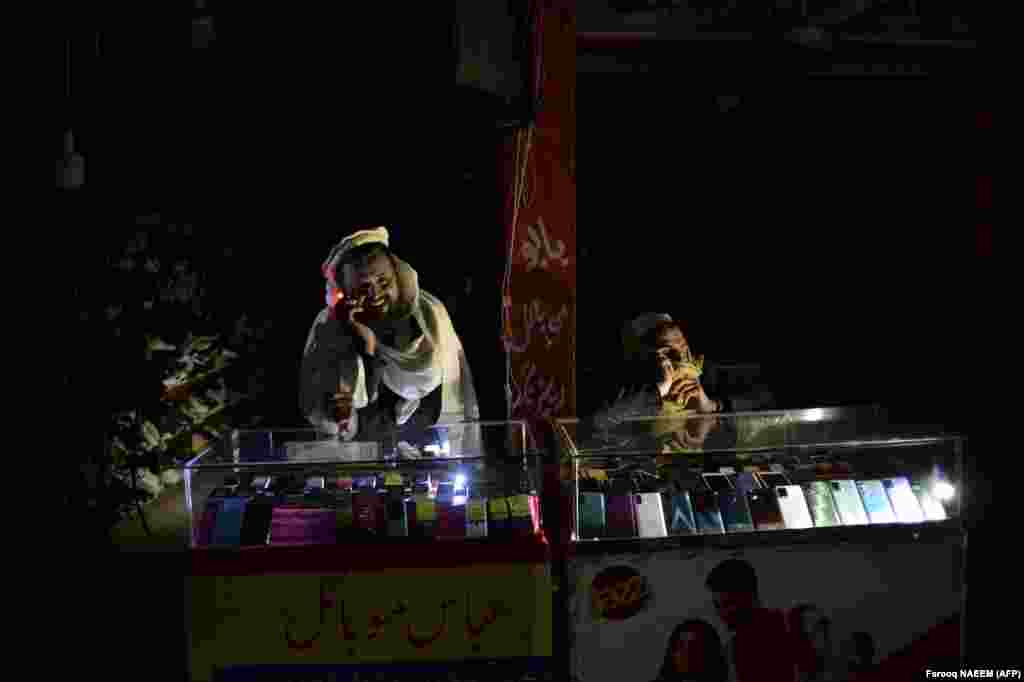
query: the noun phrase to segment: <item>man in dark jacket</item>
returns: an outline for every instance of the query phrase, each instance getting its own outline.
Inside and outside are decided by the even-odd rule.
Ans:
[[[785,613],[780,610],[763,608],[760,601],[756,571],[749,562],[739,559],[728,559],[717,565],[709,574],[705,585],[712,595],[715,609],[730,635],[726,648],[731,680],[738,682],[796,682],[799,674],[814,668],[816,661],[816,653],[812,645],[790,630]]]

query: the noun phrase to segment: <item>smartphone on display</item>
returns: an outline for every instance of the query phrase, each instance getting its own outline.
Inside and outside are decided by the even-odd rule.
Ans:
[[[499,496],[488,498],[488,529],[491,536],[505,537],[509,533],[510,515],[509,505],[506,497]]]
[[[296,507],[275,507],[271,515],[270,544],[298,545],[317,544],[334,544],[336,540],[336,519],[333,510]]]
[[[249,499],[241,497],[231,497],[223,500],[217,515],[212,539],[213,545],[228,546],[239,546],[241,539],[241,531],[245,510]]]
[[[535,495],[519,493],[508,497],[509,517],[508,528],[515,536],[530,536],[539,531],[539,509]]]
[[[814,481],[802,485],[813,522],[815,527],[831,527],[841,525],[838,514],[828,481]]]
[[[920,523],[925,520],[924,513],[918,500],[911,489],[909,481],[906,477],[897,477],[882,480],[883,486],[894,511],[898,521],[902,523]]]
[[[722,492],[734,490],[732,483],[730,482],[728,474],[722,473],[706,473],[701,476],[709,489],[715,492]]]
[[[776,486],[776,496],[786,529],[802,529],[813,528],[814,524],[802,488],[798,485]]]
[[[353,501],[353,494],[349,491],[342,490],[335,495],[331,503],[331,506],[335,514],[335,524],[337,533],[343,535],[355,527],[355,521]]]
[[[578,538],[583,539],[590,539],[603,537],[606,524],[605,495],[600,492],[579,492],[580,500],[579,521]]]
[[[662,496],[657,492],[636,493],[634,500],[637,516],[638,535],[645,538],[664,537],[668,536]]]
[[[436,533],[437,513],[435,500],[429,496],[429,484],[419,483],[414,486],[412,499],[407,502],[407,516],[411,535],[415,537],[424,538],[434,537]]]
[[[606,537],[623,538],[636,537],[638,532],[635,502],[632,494],[609,494],[606,499],[606,516],[607,520]]]
[[[747,532],[755,530],[746,495],[738,491],[733,490],[718,493],[718,500],[724,526],[728,532]]]
[[[274,499],[264,494],[253,499],[246,507],[240,531],[240,544],[244,546],[256,546],[268,544],[272,513],[274,505]]]
[[[856,482],[857,487],[870,523],[876,524],[897,523],[897,518],[886,494],[886,490],[881,480],[862,480]]]
[[[786,486],[792,483],[782,472],[768,471],[759,471],[754,474],[763,488],[774,490],[781,486]]]
[[[687,490],[676,490],[671,494],[669,508],[669,524],[670,532],[674,535],[692,535],[697,533],[690,496]]]
[[[355,524],[362,531],[378,532],[384,515],[383,502],[379,494],[374,489],[361,489],[354,495],[353,504]]]
[[[766,489],[751,492],[747,494],[748,504],[756,530],[763,531],[785,529],[785,524],[773,489]]]
[[[869,524],[869,520],[855,482],[849,479],[828,481],[840,521],[844,526]]]
[[[725,530],[716,492],[711,491],[693,491],[690,496],[693,507],[695,524],[698,534],[723,534]]]
[[[399,495],[393,495],[388,497],[386,504],[387,522],[387,535],[390,537],[404,537],[408,535],[408,524],[407,511],[404,499]]]
[[[195,529],[195,534],[194,539],[196,544],[200,546],[206,546],[211,544],[216,523],[216,517],[223,502],[223,498],[214,498],[212,497],[207,500]]]
[[[937,521],[946,520],[948,516],[944,507],[940,501],[922,484],[914,483],[911,487],[914,494],[921,506],[926,519],[932,521]]]
[[[438,483],[436,499],[438,503],[443,503],[452,504],[454,499],[455,491],[454,481],[442,481]]]
[[[754,472],[745,471],[728,475],[729,480],[735,490],[745,496],[748,492],[759,489],[761,487]]]
[[[467,530],[467,537],[474,538],[480,538],[487,537],[487,499],[475,494],[467,501],[466,508]]]
[[[467,528],[466,505],[443,504],[443,503],[438,505],[438,521],[436,533],[436,537],[449,539],[464,538],[467,532]]]

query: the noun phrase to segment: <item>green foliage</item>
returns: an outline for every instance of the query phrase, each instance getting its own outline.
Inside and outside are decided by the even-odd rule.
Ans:
[[[244,309],[244,284],[237,280],[231,251],[208,239],[199,239],[190,226],[164,222],[157,218],[140,219],[136,230],[110,257],[99,285],[102,297],[80,316],[105,348],[107,388],[115,403],[110,419],[112,482],[115,506],[123,512],[135,505],[137,495],[132,491],[131,472],[144,467],[155,474],[180,465],[196,454],[195,441],[213,440],[230,429],[233,410],[250,396],[245,389],[254,368],[240,361],[240,352],[251,352],[261,339],[260,331],[252,329]],[[153,492],[139,491],[143,500]]]

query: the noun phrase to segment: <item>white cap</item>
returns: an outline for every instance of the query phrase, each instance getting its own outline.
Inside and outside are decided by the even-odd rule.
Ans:
[[[334,247],[322,267],[325,277],[329,271],[333,271],[344,256],[356,248],[370,244],[380,244],[386,247],[389,245],[389,234],[386,227],[381,226],[374,228],[355,232],[345,237]]]

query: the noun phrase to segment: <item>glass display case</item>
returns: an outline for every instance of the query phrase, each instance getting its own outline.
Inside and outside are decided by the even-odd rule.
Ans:
[[[345,442],[325,437],[314,429],[278,430],[240,430],[186,464],[184,474],[192,549],[273,546],[329,545],[350,542],[400,542],[446,540],[479,540],[541,536],[539,463],[524,451],[525,428],[522,422],[481,422],[432,427],[416,445],[405,442]]]
[[[762,542],[769,534],[793,532],[828,537],[865,527],[898,527],[958,529],[962,510],[962,478],[965,438],[926,426],[890,424],[884,410],[873,408],[830,408],[768,412],[625,419],[598,424],[577,420],[559,420],[557,428],[571,472],[572,540],[578,543],[624,540],[706,539],[715,536],[728,543]]]
[[[897,665],[913,646],[936,659],[958,661],[963,633],[964,479],[965,438],[929,426],[891,424],[884,409],[838,408],[628,419],[598,423],[565,419],[555,424],[561,441],[563,514],[572,517],[565,570],[566,652],[569,679],[601,682],[628,679],[725,679],[728,668],[741,680],[794,679],[851,679],[865,670]],[[691,638],[704,643],[696,649],[679,644]]]
[[[256,679],[423,679],[455,667],[470,680],[482,668],[504,665],[501,679],[521,679],[550,668],[552,615],[549,547],[542,524],[540,458],[526,450],[523,422],[479,422],[430,427],[414,441],[342,442],[312,430],[240,430],[185,465],[184,478],[191,529],[186,601],[190,679],[209,682]]]

